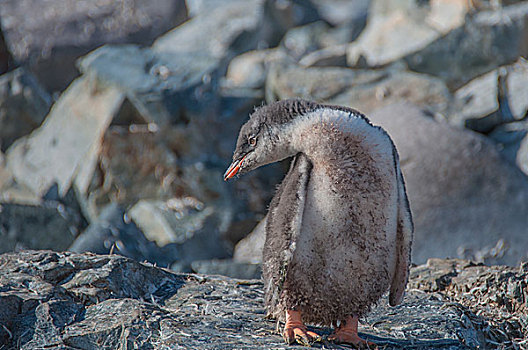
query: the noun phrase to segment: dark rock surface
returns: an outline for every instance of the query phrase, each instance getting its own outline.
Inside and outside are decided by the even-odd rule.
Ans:
[[[97,221],[93,221],[82,233],[77,236],[75,240],[68,248],[69,251],[80,253],[83,252],[90,252],[100,254],[104,254],[113,253],[122,255],[138,261],[145,261],[162,266],[168,266],[174,261],[179,259],[178,253],[174,246],[158,247],[154,242],[149,241],[133,222],[126,215],[125,211],[116,204],[111,204],[103,209]]]
[[[0,345],[6,349],[58,348],[63,349],[171,348],[216,349],[301,349],[301,346],[286,346],[277,331],[275,322],[264,318],[262,283],[258,280],[239,280],[216,276],[177,274],[116,255],[57,253],[45,251],[24,251],[0,255],[0,297]],[[434,261],[413,270],[409,290],[403,303],[395,308],[386,307],[384,300],[363,320],[360,333],[387,349],[446,349],[509,348],[518,348],[526,332],[526,286],[528,276],[525,270],[498,266],[488,273],[484,267],[461,261],[443,261]],[[486,307],[464,296],[450,291],[481,286],[484,280],[489,291],[506,290],[503,285],[512,286],[512,293],[503,293],[498,304],[501,312],[494,312],[492,321],[483,313]],[[326,341],[314,345],[315,348],[349,349],[347,345],[336,345]],[[331,330],[314,328],[326,337]],[[481,288],[474,296],[486,295],[486,291]],[[508,329],[502,324],[512,324],[514,328]],[[515,305],[513,310],[502,305]]]
[[[28,205],[5,203],[0,204],[0,240],[2,243],[0,246],[0,252],[8,252],[17,249],[34,249],[38,248],[47,249],[65,250],[72,243],[75,238],[87,225],[85,219],[78,211],[59,202],[51,201],[46,201],[39,205]]]
[[[470,322],[481,332],[480,337],[485,338],[486,348],[527,348],[528,335],[528,263],[523,263],[517,268],[501,266],[486,266],[482,264],[476,264],[470,261],[457,259],[430,259],[426,264],[411,269],[410,282],[408,286],[409,290],[419,289],[429,293],[434,292],[440,293],[453,303],[455,307],[462,308],[466,307],[473,311],[461,317],[461,321],[466,324]],[[487,322],[482,322],[484,318]]]
[[[29,133],[40,125],[51,107],[51,97],[42,87],[33,75],[22,68],[20,68],[0,76],[0,150],[4,151],[17,139]]]

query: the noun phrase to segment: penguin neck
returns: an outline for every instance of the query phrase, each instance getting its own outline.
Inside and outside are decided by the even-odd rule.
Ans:
[[[375,129],[365,118],[359,115],[345,111],[329,108],[323,108],[315,111],[298,117],[288,126],[288,132],[292,150],[294,154],[301,152],[305,154],[314,165],[323,164],[327,164],[333,161],[338,161],[344,157],[350,157],[354,148],[359,148],[368,147],[369,138]]]

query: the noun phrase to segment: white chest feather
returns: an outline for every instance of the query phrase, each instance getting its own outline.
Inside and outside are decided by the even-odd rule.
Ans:
[[[299,132],[299,137],[307,141],[306,132],[315,133],[319,137],[309,137],[315,144],[307,144],[305,151],[313,166],[307,189],[302,222],[294,256],[296,262],[319,272],[320,276],[331,276],[324,280],[330,285],[335,285],[341,274],[350,275],[367,272],[392,276],[396,259],[396,230],[398,214],[398,188],[391,143],[385,134],[361,120],[352,120],[323,115],[317,123],[313,123]]]

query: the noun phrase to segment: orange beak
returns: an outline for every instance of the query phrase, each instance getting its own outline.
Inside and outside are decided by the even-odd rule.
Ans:
[[[240,167],[246,156],[246,155],[239,160],[235,161],[231,164],[227,170],[224,175],[224,181],[226,181],[236,175],[240,169]]]

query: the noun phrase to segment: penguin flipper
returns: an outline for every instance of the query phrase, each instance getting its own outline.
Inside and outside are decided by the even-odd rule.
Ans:
[[[295,251],[297,238],[300,232],[301,228],[306,196],[306,191],[312,167],[311,163],[305,154],[299,153],[293,159],[289,170],[271,202],[267,218],[266,231],[266,241],[263,253],[263,276],[266,287],[266,303],[271,310],[277,305],[288,270]]]
[[[405,289],[409,276],[409,271],[411,259],[411,245],[413,237],[413,230],[414,230],[411,212],[406,192],[404,180],[400,168],[398,159],[396,157],[396,168],[398,180],[398,213],[397,232],[396,245],[397,259],[393,279],[390,286],[389,303],[392,306],[398,305],[403,299]]]

